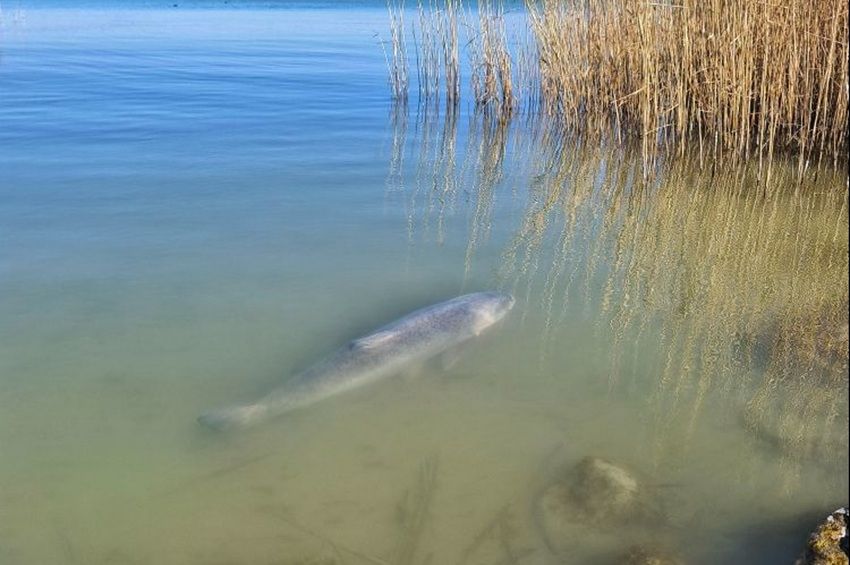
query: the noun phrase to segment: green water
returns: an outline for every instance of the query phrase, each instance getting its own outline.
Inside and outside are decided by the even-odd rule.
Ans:
[[[848,499],[846,336],[848,223],[846,177],[810,174],[800,190],[793,172],[777,162],[765,196],[750,166],[712,175],[692,162],[665,165],[647,182],[639,155],[613,144],[561,135],[551,124],[521,114],[505,125],[461,108],[457,114],[394,107],[387,97],[383,56],[372,33],[386,33],[386,14],[380,6],[251,6],[239,8],[56,4],[48,8],[3,3],[0,70],[0,564],[299,564],[610,563],[633,545],[661,546],[693,563],[772,563],[793,561],[814,521]],[[466,348],[453,368],[435,366],[339,396],[244,432],[222,435],[199,428],[195,417],[208,408],[255,399],[338,346],[419,307],[485,288],[512,292],[518,303],[505,323]],[[554,554],[541,537],[536,499],[554,476],[587,456],[602,456],[629,468],[663,510],[663,520],[594,525],[577,518],[562,534],[570,552]],[[408,519],[418,507],[422,523]]]

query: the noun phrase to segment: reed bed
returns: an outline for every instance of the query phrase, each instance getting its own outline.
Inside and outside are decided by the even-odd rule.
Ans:
[[[800,170],[812,159],[837,158],[846,153],[848,92],[847,87],[848,23],[846,3],[840,0],[772,2],[754,1],[661,2],[589,0],[580,4],[549,0],[530,0],[527,13],[539,45],[543,96],[549,111],[565,115],[571,123],[612,121],[619,131],[638,135],[646,141],[646,151],[652,151],[656,142],[666,146],[675,142],[681,152],[695,139],[702,157],[726,154],[745,159],[757,156],[760,160],[772,158],[780,149],[796,152]]]
[[[660,153],[686,152],[693,146],[703,165],[722,157],[740,161],[756,158],[763,172],[776,156],[794,155],[798,172],[814,165],[844,166],[847,157],[848,77],[848,9],[842,0],[771,2],[757,0],[696,2],[692,0],[649,2],[642,0],[526,0],[514,46],[508,44],[502,4],[495,0],[480,0],[476,15],[467,18],[471,94],[477,106],[496,107],[508,118],[516,107],[539,109],[569,127],[593,134],[642,140],[643,160],[653,162]],[[420,10],[415,29],[420,95],[434,91],[436,82],[442,83],[447,103],[455,105],[461,94],[458,26],[459,0],[433,0]],[[442,66],[439,79],[434,62],[439,55]]]

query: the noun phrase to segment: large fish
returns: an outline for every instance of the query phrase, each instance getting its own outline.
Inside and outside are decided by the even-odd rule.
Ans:
[[[402,372],[410,366],[441,354],[478,335],[504,317],[515,303],[511,295],[495,292],[480,292],[462,296],[418,310],[365,336],[351,342],[331,356],[295,376],[282,386],[253,403],[234,406],[208,412],[199,417],[199,422],[214,429],[224,429],[248,426],[263,420],[318,401],[328,397]]]

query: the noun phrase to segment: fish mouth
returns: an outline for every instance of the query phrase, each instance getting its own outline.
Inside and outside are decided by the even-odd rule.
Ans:
[[[498,302],[508,307],[512,307],[515,302],[514,296],[510,292],[494,291],[487,291],[485,292],[481,292],[480,295],[486,297],[487,300],[494,301]]]
[[[501,312],[506,313],[512,309],[516,302],[514,297],[512,294],[499,292],[500,293],[493,293],[493,297],[495,298],[499,308]]]
[[[491,308],[492,313],[496,319],[503,319],[515,305],[515,298],[509,293],[500,293],[493,293],[492,297],[495,299]]]

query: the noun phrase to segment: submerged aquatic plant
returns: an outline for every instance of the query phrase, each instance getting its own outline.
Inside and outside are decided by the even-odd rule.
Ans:
[[[406,491],[396,508],[396,516],[399,529],[399,536],[392,560],[395,565],[414,565],[418,563],[419,551],[424,531],[432,517],[433,502],[436,491],[439,468],[439,460],[435,455],[424,460],[419,466],[417,476],[411,488]]]

